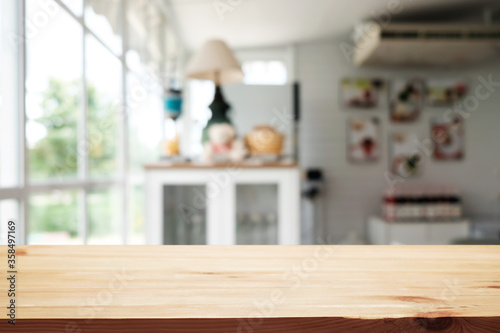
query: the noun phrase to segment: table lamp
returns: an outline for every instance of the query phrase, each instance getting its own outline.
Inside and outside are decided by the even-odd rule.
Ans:
[[[221,89],[221,85],[225,84],[242,82],[244,75],[240,64],[229,47],[222,40],[212,40],[205,43],[201,49],[192,59],[188,67],[187,74],[188,78],[213,81],[216,87],[213,101],[209,107],[212,111],[212,115],[203,131],[203,142],[208,141],[208,130],[211,125],[218,123],[232,123],[226,113],[231,107],[225,100]]]

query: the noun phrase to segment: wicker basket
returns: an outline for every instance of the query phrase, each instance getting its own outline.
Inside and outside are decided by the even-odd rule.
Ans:
[[[250,155],[280,155],[282,151],[283,147],[284,136],[280,133],[274,128],[270,126],[265,125],[261,125],[255,127],[250,133],[246,135],[245,140],[246,145]]]

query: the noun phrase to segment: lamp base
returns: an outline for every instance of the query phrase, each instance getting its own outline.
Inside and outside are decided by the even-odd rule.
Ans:
[[[207,123],[206,127],[203,129],[202,140],[203,143],[209,141],[208,131],[211,125],[215,124],[226,123],[231,124],[231,121],[228,116],[228,111],[231,107],[225,100],[222,91],[221,87],[217,84],[215,91],[214,99],[212,103],[211,103],[209,107],[212,112],[212,116]]]

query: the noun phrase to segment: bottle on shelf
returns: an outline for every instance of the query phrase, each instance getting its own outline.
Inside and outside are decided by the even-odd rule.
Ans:
[[[382,206],[382,213],[384,218],[390,222],[398,221],[413,222],[418,222],[425,221],[429,222],[442,221],[452,221],[460,219],[462,216],[461,196],[459,191],[455,186],[449,185],[415,185],[404,184],[384,191]]]

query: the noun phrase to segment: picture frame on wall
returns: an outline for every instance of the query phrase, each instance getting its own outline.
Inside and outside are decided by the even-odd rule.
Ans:
[[[451,107],[462,100],[467,95],[469,88],[467,80],[460,78],[447,78],[445,79],[428,79],[426,82],[426,93],[425,98],[426,102],[426,106],[433,108],[447,108]]]
[[[431,118],[431,136],[434,144],[433,149],[433,159],[437,161],[461,161],[464,157],[465,151],[464,128],[464,118],[458,115],[454,115],[450,117],[436,116]]]
[[[421,150],[418,147],[418,136],[415,132],[399,131],[395,131],[390,134],[389,139],[389,169],[392,174],[404,178],[412,178],[421,175],[423,167],[424,157]]]
[[[355,164],[373,163],[379,160],[381,152],[381,142],[380,138],[381,134],[380,125],[380,121],[378,117],[368,117],[354,116],[347,119],[347,159],[350,163]]]
[[[389,100],[390,118],[393,123],[409,123],[414,122],[419,118],[423,108],[424,88],[423,80],[417,78],[413,79],[397,79],[392,81],[390,89]]]
[[[386,80],[378,78],[342,78],[340,84],[340,99],[342,107],[349,110],[371,110],[379,108],[386,105],[387,101],[387,84]]]

